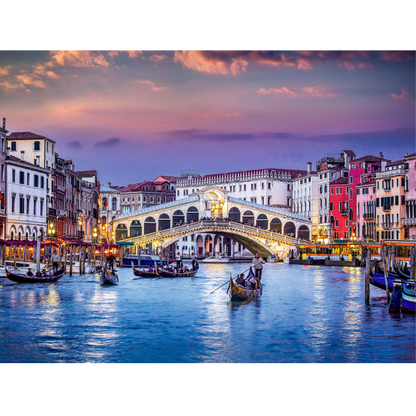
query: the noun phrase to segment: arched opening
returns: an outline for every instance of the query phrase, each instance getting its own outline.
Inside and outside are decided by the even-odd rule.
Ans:
[[[116,241],[122,240],[127,238],[128,237],[128,233],[127,226],[124,224],[118,224],[115,231],[115,237]]]
[[[138,236],[142,235],[142,226],[140,221],[137,220],[133,220],[130,226],[130,231],[129,236],[132,237]]]
[[[247,224],[253,226],[254,224],[254,214],[250,211],[245,211],[242,218],[242,222],[245,224]]]
[[[305,225],[303,225],[299,227],[298,232],[298,238],[300,239],[307,240],[311,239],[309,237],[309,228]]]
[[[116,197],[113,197],[112,200],[112,209],[113,211],[117,210],[117,201]]]
[[[148,217],[145,219],[144,226],[144,234],[148,234],[156,232],[156,222],[154,218],[152,217]]]
[[[182,211],[178,210],[176,210],[173,215],[172,219],[173,225],[173,227],[178,226],[183,224],[185,220],[185,217]]]
[[[103,225],[106,224],[106,218],[107,217],[103,216],[102,215],[101,222]]]
[[[258,227],[267,230],[268,228],[268,220],[266,215],[265,214],[261,214],[257,217],[256,226]]]
[[[106,197],[103,197],[102,202],[102,206],[103,210],[106,210],[108,206],[108,201]]]
[[[286,223],[284,227],[284,234],[289,236],[295,238],[296,226],[291,222],[290,221]]]
[[[228,215],[229,219],[233,221],[240,222],[241,214],[239,209],[235,207],[234,207],[232,208],[231,208]]]
[[[282,224],[279,218],[273,218],[270,224],[270,230],[274,232],[276,232],[281,234],[282,232]]]
[[[39,233],[41,242],[42,241],[44,240],[44,232],[43,228],[40,228]]]
[[[207,235],[205,239],[205,248],[206,256],[208,257],[213,256],[213,243],[212,239],[210,235]]]
[[[159,216],[158,225],[159,223],[158,228],[159,230],[163,230],[171,228],[170,221],[170,216],[169,218],[168,214],[162,214]]]
[[[199,221],[199,216],[198,209],[195,207],[189,207],[187,211],[187,222]]]

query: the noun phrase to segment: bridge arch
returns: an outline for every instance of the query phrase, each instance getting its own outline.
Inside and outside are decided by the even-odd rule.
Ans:
[[[130,225],[130,230],[129,236],[132,237],[138,236],[142,235],[142,225],[140,221],[138,220],[133,220]]]
[[[172,219],[172,223],[173,227],[183,224],[185,221],[185,217],[182,211],[180,210],[176,210],[173,214]]]
[[[228,217],[229,219],[235,221],[240,222],[241,215],[240,211],[237,207],[233,207],[229,210]]]
[[[160,215],[158,221],[158,229],[161,230],[167,229],[171,228],[171,223],[169,215],[165,213],[164,213]]]
[[[309,228],[305,225],[301,225],[298,230],[298,234],[297,238],[305,240],[309,240],[310,234]]]
[[[199,213],[197,208],[193,206],[192,206],[188,208],[187,213],[187,222],[198,221],[199,219]]]
[[[285,223],[284,227],[283,234],[287,235],[291,237],[295,237],[296,233],[296,228],[293,222],[289,221]]]
[[[144,234],[148,234],[156,232],[156,222],[154,218],[152,217],[148,217],[145,219],[144,226]]]
[[[124,239],[128,237],[128,233],[127,226],[124,224],[118,224],[115,230],[115,235],[116,241]]]
[[[276,232],[280,234],[282,234],[282,223],[280,219],[276,217],[275,217],[271,220],[270,225],[270,230]]]
[[[254,223],[254,216],[253,212],[248,210],[249,211],[245,211],[242,218],[242,222],[245,224],[252,225],[253,227]]]
[[[257,218],[256,222],[256,226],[266,230],[268,229],[268,219],[266,215],[264,214],[260,214]]]

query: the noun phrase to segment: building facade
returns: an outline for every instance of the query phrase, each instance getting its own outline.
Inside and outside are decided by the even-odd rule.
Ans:
[[[177,199],[185,198],[194,193],[204,188],[214,185],[219,187],[230,192],[230,196],[258,204],[284,209],[291,211],[292,203],[292,180],[307,173],[302,170],[278,169],[260,169],[258,170],[251,170],[199,176],[198,174],[185,174],[177,181],[176,188],[176,195]]]
[[[329,202],[329,214],[330,218],[329,222],[331,223],[333,230],[333,240],[348,240],[349,238],[348,232],[349,220],[349,190],[348,177],[342,177],[330,183]]]
[[[117,215],[121,213],[120,204],[120,194],[119,190],[111,187],[111,182],[106,185],[100,185],[100,208],[99,215],[101,226],[101,234],[105,235],[105,237],[109,243],[113,243],[115,240],[115,231],[112,227],[112,222]]]
[[[376,241],[380,241],[386,239],[404,239],[404,231],[403,220],[405,216],[405,191],[406,187],[404,165],[404,161],[400,160],[386,165],[386,169],[381,172],[376,172],[376,191],[377,195],[376,204]]]
[[[7,140],[6,136],[8,132],[6,129],[6,118],[3,118],[2,126],[0,126],[0,167],[1,171],[0,178],[0,238],[5,240],[6,232],[6,222],[7,218],[6,211],[6,167],[5,162],[6,156]]]
[[[407,155],[403,158],[404,162],[405,180],[405,217],[403,220],[403,224],[405,228],[405,238],[416,239],[416,153],[412,153],[414,154]]]
[[[374,176],[369,176],[360,184],[356,186],[357,205],[356,208],[356,239],[359,241],[376,242],[376,200],[377,196],[376,189],[376,182]]]
[[[21,159],[11,156],[7,156],[5,161],[7,184],[6,182],[7,205],[7,230],[6,235],[8,239],[15,240],[36,240],[39,235],[43,240],[46,236],[47,224],[46,218],[47,208],[46,201],[47,197],[46,180],[50,171],[25,161],[23,151]]]

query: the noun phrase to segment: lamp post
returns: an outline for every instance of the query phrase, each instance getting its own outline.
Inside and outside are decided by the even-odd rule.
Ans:
[[[93,242],[96,243],[97,243],[98,231],[97,227],[94,227],[93,230]]]
[[[49,237],[53,237],[55,233],[54,223],[52,222],[50,222],[48,226],[48,228],[47,232],[49,236]]]

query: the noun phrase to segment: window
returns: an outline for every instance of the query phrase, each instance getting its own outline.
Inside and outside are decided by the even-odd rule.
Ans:
[[[39,175],[34,175],[34,187],[39,187]]]
[[[271,183],[268,183],[268,188],[270,191],[271,187]]]
[[[246,191],[246,184],[244,184],[244,191]]]
[[[40,149],[40,141],[35,141],[34,144],[34,149],[35,151],[39,151]]]
[[[33,211],[33,215],[36,215],[37,198],[34,198]]]
[[[1,164],[1,181],[4,181],[4,164]]]
[[[335,220],[335,226],[338,227],[339,223],[338,224],[338,220]]]
[[[345,225],[347,228],[348,225],[348,221],[350,220],[346,219],[345,221]]]
[[[12,203],[11,212],[14,213],[15,211],[15,195],[12,195]]]
[[[334,193],[333,191],[334,189],[335,188],[331,187],[331,195],[335,194]]]
[[[26,182],[29,187],[30,184],[30,173],[27,173],[27,181]]]
[[[357,195],[360,195],[360,190],[358,187],[356,191]]]
[[[20,171],[19,174],[19,182],[20,184],[24,184],[24,172]]]
[[[333,202],[330,202],[330,211],[333,211]]]
[[[399,187],[399,178],[396,178],[396,187]]]
[[[146,196],[143,196],[143,202],[147,202]]]
[[[16,142],[11,142],[11,151],[16,151]]]
[[[339,188],[337,186],[336,188],[336,194],[338,194],[338,192]]]
[[[153,203],[154,202],[154,198],[152,195],[150,198],[150,202]]]
[[[44,202],[42,198],[40,201],[40,216],[43,216],[43,202]]]
[[[26,201],[26,214],[29,215],[29,214],[30,198],[27,198]]]
[[[12,182],[14,183],[15,182],[15,178],[16,174],[15,169],[12,169]]]
[[[20,196],[19,201],[19,213],[24,214],[24,207],[25,209],[24,202],[24,197],[22,196]]]
[[[360,216],[360,203],[357,203],[357,216]]]
[[[395,205],[399,205],[399,197],[397,194],[395,197]]]
[[[260,184],[262,185],[261,188],[263,191],[264,187],[264,183]]]
[[[350,180],[351,185],[353,182],[353,178],[351,175]]]

